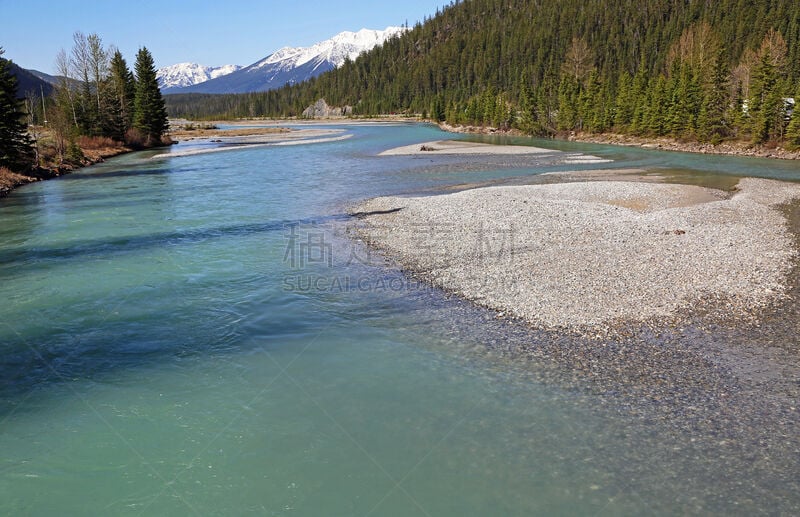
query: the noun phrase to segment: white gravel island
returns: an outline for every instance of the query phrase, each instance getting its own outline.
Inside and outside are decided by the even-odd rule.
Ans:
[[[800,196],[800,184],[747,178],[740,180],[734,193],[694,186],[632,181],[587,181],[553,184],[478,188],[450,194],[422,197],[384,197],[368,200],[353,210],[361,219],[359,234],[371,245],[385,252],[402,266],[439,287],[509,316],[521,318],[536,326],[551,329],[590,329],[625,321],[642,321],[670,316],[708,299],[720,301],[731,316],[750,314],[785,295],[787,278],[797,253],[785,219],[778,206]]]

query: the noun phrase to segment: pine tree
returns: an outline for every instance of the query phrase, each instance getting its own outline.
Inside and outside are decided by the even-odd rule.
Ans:
[[[558,92],[558,112],[557,119],[558,129],[570,131],[576,129],[581,130],[579,107],[582,88],[575,78],[567,75],[563,75]]]
[[[785,69],[786,44],[778,31],[770,30],[763,40],[758,56],[758,61],[752,74],[748,104],[748,112],[751,122],[751,130],[754,143],[764,143],[782,136],[785,125],[785,108],[781,87],[781,77]]]
[[[751,93],[748,104],[748,112],[751,122],[751,130],[754,143],[764,143],[769,139],[773,129],[773,113],[777,109],[780,98],[776,96],[777,73],[767,54],[763,54],[754,72],[751,87]]]
[[[109,94],[107,100],[110,115],[105,133],[118,140],[123,140],[126,132],[133,124],[135,89],[135,80],[133,74],[128,68],[127,63],[118,49],[112,57],[110,64],[110,74],[108,87],[103,90]]]
[[[647,121],[649,117],[649,112],[651,104],[652,89],[650,87],[650,78],[647,72],[646,64],[643,59],[633,79],[633,89],[632,100],[634,108],[632,120],[630,126],[630,132],[636,134],[648,132]]]
[[[704,101],[698,119],[698,134],[701,140],[711,141],[715,145],[728,134],[726,114],[729,108],[730,102],[729,72],[723,52],[719,51],[714,66],[711,82],[704,96]]]
[[[445,120],[444,105],[442,96],[436,96],[431,106],[431,119],[435,122],[441,122]]]
[[[659,75],[655,81],[648,98],[648,104],[642,124],[642,129],[648,134],[654,136],[663,136],[667,133],[666,121],[666,117],[671,106],[672,94],[666,79],[663,75]]]
[[[794,98],[795,102],[789,124],[786,131],[786,140],[792,148],[800,148],[800,88],[798,88],[797,93]]]
[[[626,72],[621,75],[617,89],[616,108],[613,124],[619,131],[627,131],[630,127],[634,119],[634,115],[636,107],[635,100],[636,102],[633,86],[633,78]]]
[[[22,100],[18,98],[16,77],[11,72],[10,62],[2,57],[4,51],[0,47],[0,165],[18,171],[28,168],[32,163],[33,156],[32,143],[26,130],[26,126],[23,121]]]
[[[156,78],[156,71],[152,56],[147,48],[143,47],[138,51],[135,66],[136,81],[135,92],[133,127],[141,132],[146,139],[148,145],[153,145],[159,142],[162,136],[168,127],[167,115],[164,102]]]
[[[596,70],[592,70],[587,78],[586,85],[581,93],[579,103],[579,119],[582,130],[590,132],[597,132],[602,131],[602,117],[603,101],[601,97],[601,84]]]

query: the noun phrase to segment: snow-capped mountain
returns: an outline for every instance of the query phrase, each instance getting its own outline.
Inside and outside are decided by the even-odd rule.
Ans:
[[[357,32],[346,31],[338,34],[332,38],[316,44],[310,47],[285,47],[280,49],[261,61],[250,66],[254,68],[264,68],[270,65],[279,64],[285,69],[301,66],[313,60],[318,64],[328,62],[337,67],[341,66],[347,58],[353,60],[361,53],[383,43],[389,37],[402,33],[405,29],[401,27],[389,27],[383,31],[364,29]]]
[[[209,67],[194,63],[180,63],[162,68],[157,71],[157,78],[159,85],[162,90],[170,88],[183,87],[189,86],[197,84],[232,73],[242,68],[240,65],[224,65],[220,67]]]
[[[405,27],[388,27],[383,30],[375,30],[363,29],[357,32],[344,31],[329,39],[308,47],[284,47],[253,64],[223,76],[181,87],[162,87],[163,93],[242,93],[268,90],[281,87],[288,83],[301,82],[342,65],[348,58],[353,60],[362,53],[405,31]]]

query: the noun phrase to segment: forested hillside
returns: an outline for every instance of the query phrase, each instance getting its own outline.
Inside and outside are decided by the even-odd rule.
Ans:
[[[467,0],[450,6],[401,37],[394,38],[365,55],[311,81],[270,92],[233,96],[170,96],[167,100],[171,116],[205,117],[294,116],[318,98],[324,98],[332,105],[353,105],[355,114],[367,115],[395,112],[419,113],[452,123],[515,127],[534,134],[549,134],[559,131],[617,132],[715,141],[730,137],[751,139],[759,143],[789,140],[800,145],[800,115],[791,120],[792,97],[800,97],[800,9],[794,0],[559,0]]]
[[[22,68],[12,62],[10,65],[11,73],[17,78],[17,88],[19,97],[23,98],[30,94],[36,97],[52,94],[53,89],[53,85],[43,80],[30,71]]]

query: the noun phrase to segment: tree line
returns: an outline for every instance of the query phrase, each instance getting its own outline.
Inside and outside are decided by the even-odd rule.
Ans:
[[[56,64],[59,81],[54,93],[54,109],[49,121],[59,150],[62,154],[75,145],[75,139],[80,136],[108,138],[135,147],[158,145],[168,126],[166,110],[156,79],[156,71],[152,55],[145,46],[138,50],[133,72],[128,66],[120,51],[113,46],[106,48],[98,34],[85,35],[81,32],[76,32],[73,37],[73,45],[69,53],[62,49],[56,57]]]
[[[179,95],[166,97],[169,115],[198,118],[267,116],[272,117],[300,116],[303,109],[321,97],[334,106],[351,105],[356,116],[403,112],[452,123],[518,128],[531,134],[546,135],[570,131],[622,133],[715,141],[728,138],[749,139],[758,143],[786,143],[800,145],[790,99],[797,98],[800,85],[800,11],[793,0],[639,0],[561,0],[555,3],[538,0],[469,0],[452,3],[412,29],[335,70],[303,83],[263,93],[213,96]]]
[[[47,132],[47,143],[52,146],[57,164],[82,161],[82,152],[78,143],[81,138],[137,148],[160,145],[168,124],[166,108],[158,86],[153,58],[146,46],[139,49],[132,72],[120,51],[112,46],[106,48],[98,34],[86,35],[77,31],[73,37],[73,45],[69,52],[62,49],[56,57],[58,81],[51,96],[40,103],[34,98],[22,100],[18,98],[15,78],[10,74],[9,61],[0,62],[0,100],[0,144],[3,154],[0,164],[14,170],[24,170],[39,165],[39,142]],[[44,133],[37,129],[43,126],[47,129]]]

